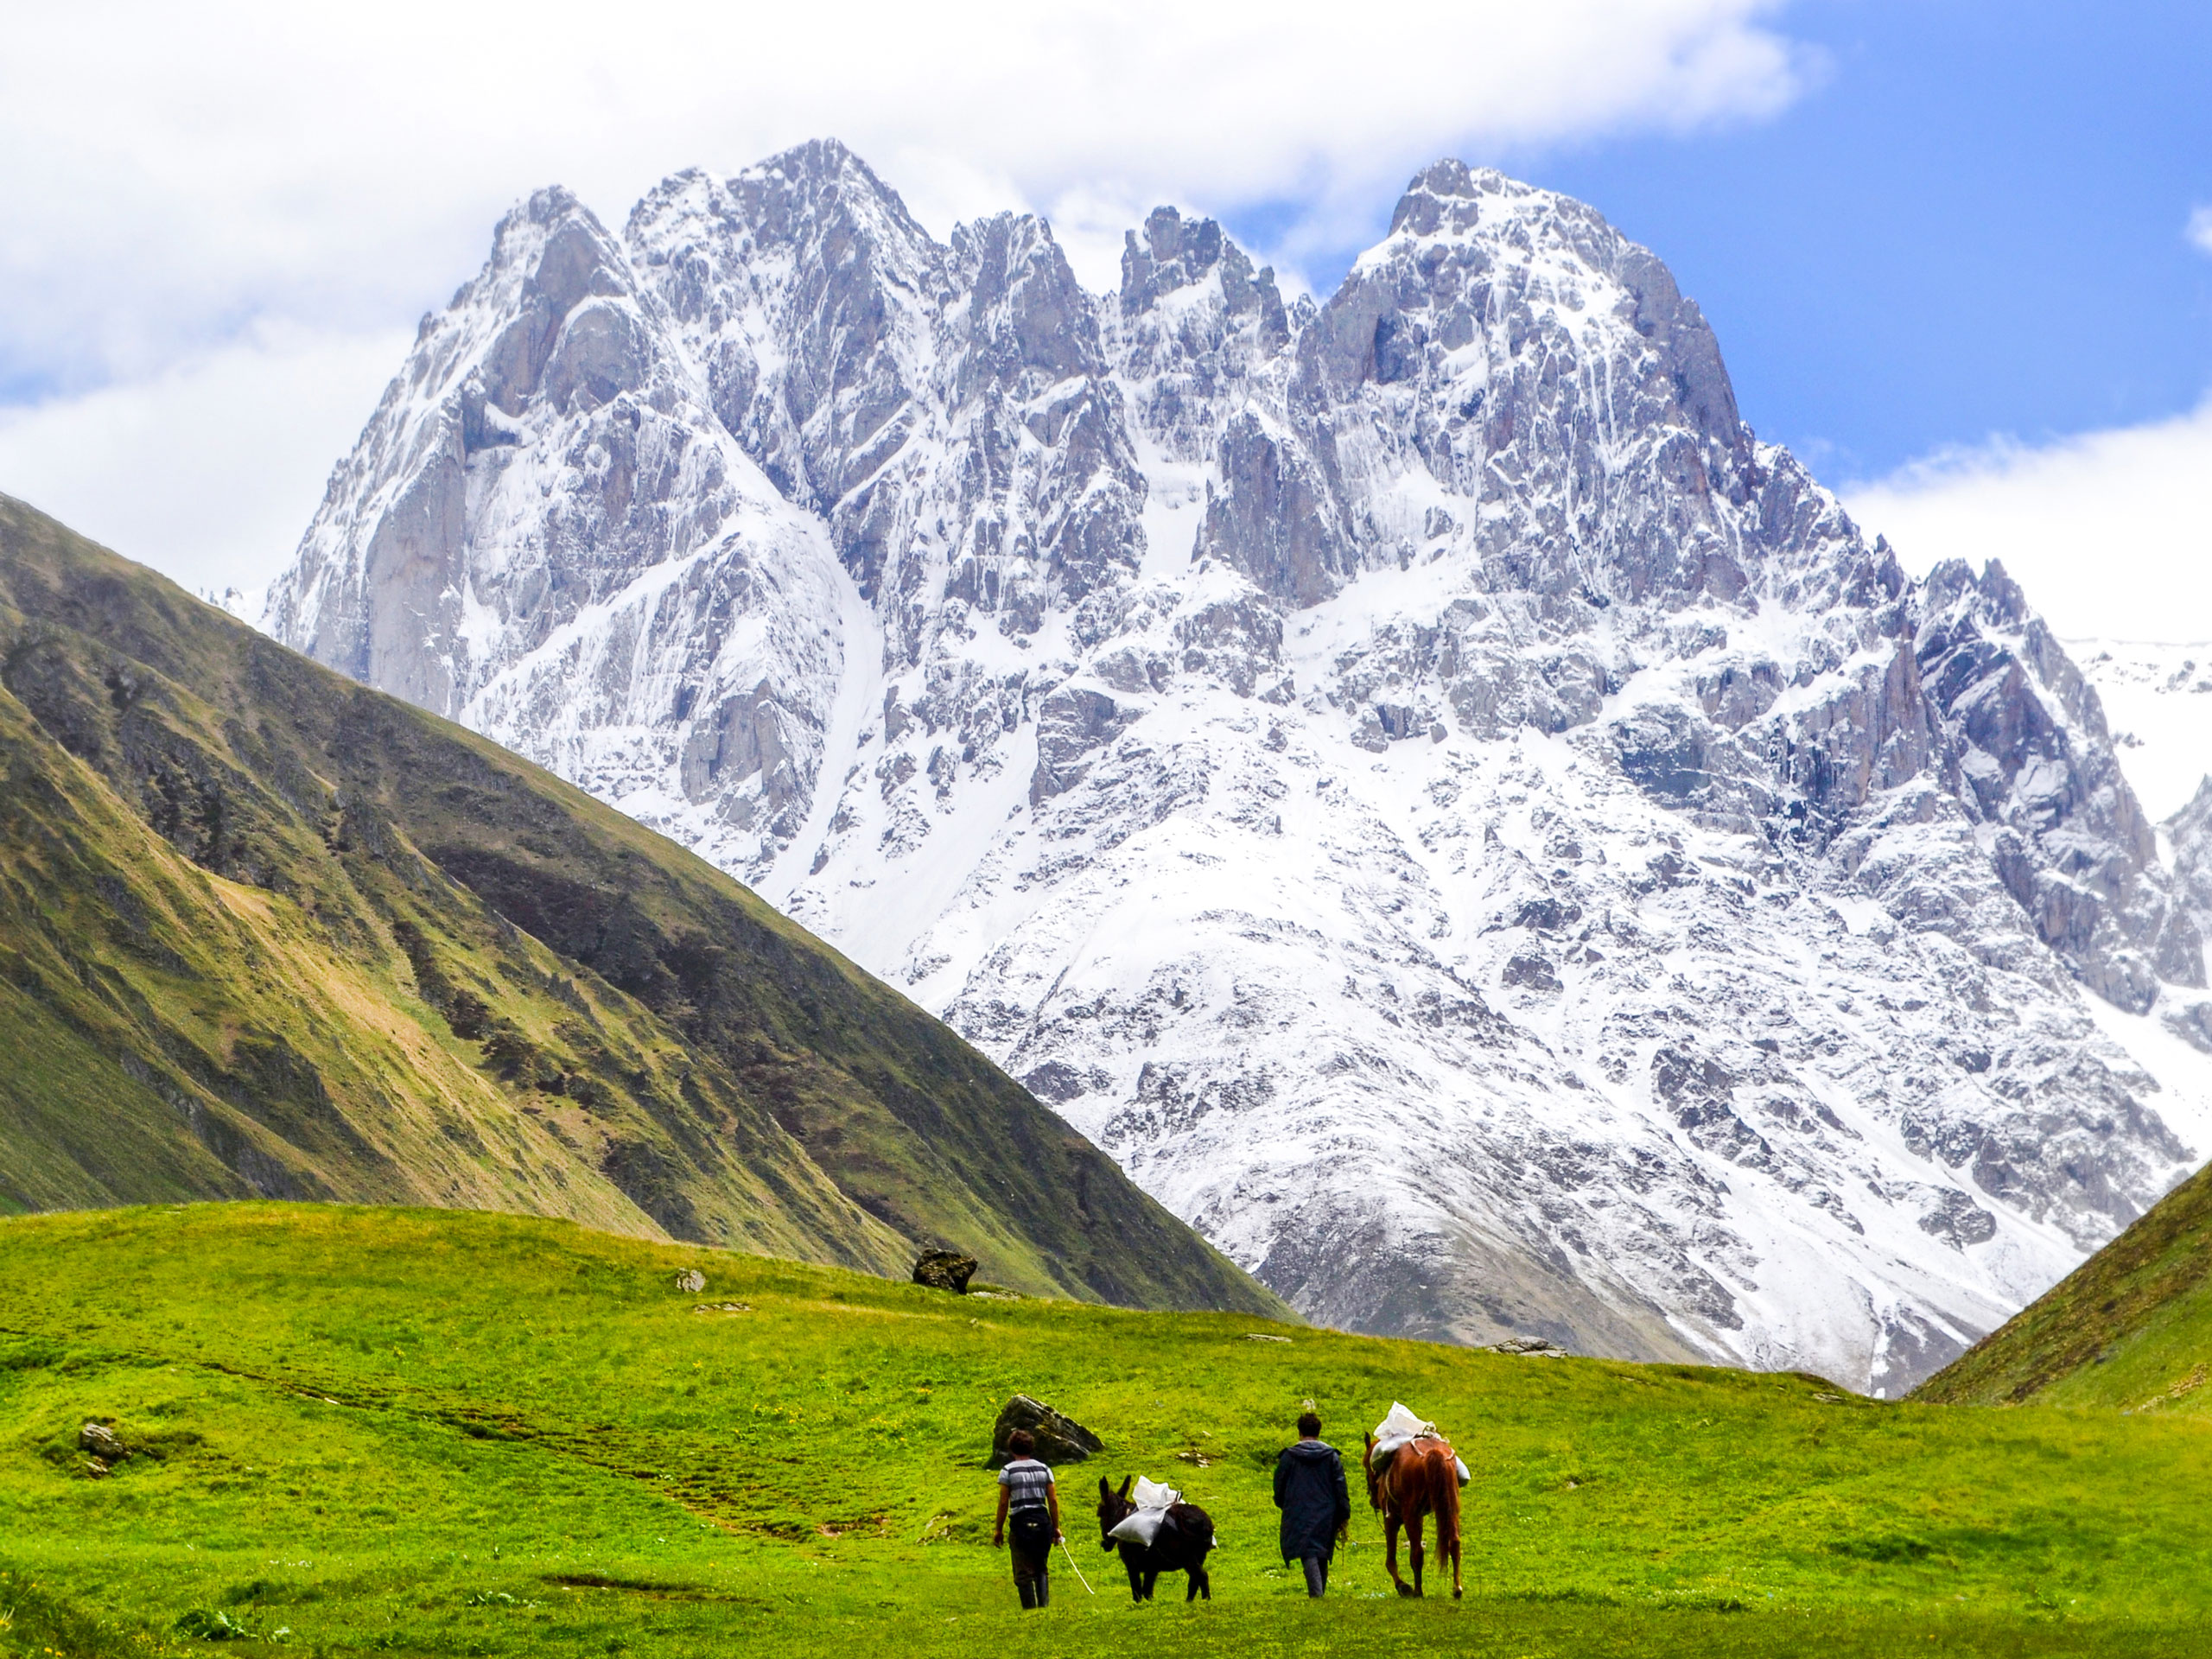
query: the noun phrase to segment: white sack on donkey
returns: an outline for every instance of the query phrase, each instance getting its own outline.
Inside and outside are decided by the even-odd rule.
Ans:
[[[1138,1508],[1108,1533],[1108,1537],[1133,1541],[1150,1547],[1165,1520],[1168,1507],[1182,1500],[1179,1491],[1141,1476],[1136,1478],[1131,1497]]]

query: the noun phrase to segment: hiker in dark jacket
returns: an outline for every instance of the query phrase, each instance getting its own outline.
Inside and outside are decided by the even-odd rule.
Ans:
[[[1348,1524],[1351,1510],[1344,1470],[1339,1454],[1319,1438],[1321,1426],[1318,1416],[1309,1409],[1298,1419],[1299,1441],[1279,1453],[1274,1480],[1274,1502],[1281,1511],[1280,1541],[1284,1561],[1300,1560],[1303,1565],[1309,1597],[1320,1598],[1325,1592],[1329,1566],[1337,1539]]]

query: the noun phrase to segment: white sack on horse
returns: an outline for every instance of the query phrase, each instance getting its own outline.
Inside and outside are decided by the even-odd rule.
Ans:
[[[1179,1491],[1139,1475],[1135,1480],[1131,1499],[1137,1506],[1135,1511],[1113,1528],[1107,1535],[1115,1539],[1133,1541],[1149,1548],[1165,1521],[1168,1506],[1182,1501]]]
[[[1433,1423],[1421,1418],[1402,1402],[1394,1401],[1391,1409],[1374,1432],[1374,1441],[1370,1455],[1370,1466],[1380,1471],[1400,1447],[1421,1438],[1446,1439]],[[1458,1481],[1463,1488],[1472,1478],[1465,1461],[1455,1455]]]

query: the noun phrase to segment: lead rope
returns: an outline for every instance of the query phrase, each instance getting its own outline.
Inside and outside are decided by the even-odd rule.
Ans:
[[[1089,1584],[1077,1566],[1071,1552],[1065,1544],[1065,1538],[1061,1536],[1059,1542],[1068,1560],[1071,1567],[1087,1592],[1095,1597],[1096,1592]]]

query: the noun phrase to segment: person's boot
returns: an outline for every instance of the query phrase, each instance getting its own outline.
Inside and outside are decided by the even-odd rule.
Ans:
[[[1040,1609],[1048,1606],[1050,1595],[1049,1573],[1040,1573],[1035,1580],[1035,1606]]]
[[[1314,1599],[1324,1597],[1326,1586],[1326,1563],[1323,1558],[1313,1554],[1301,1558],[1308,1595]]]
[[[1017,1587],[1022,1607],[1026,1611],[1035,1609],[1039,1604],[1035,1583],[1026,1580],[1017,1580]]]

